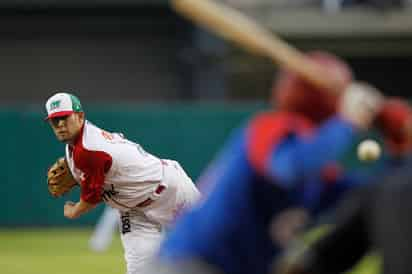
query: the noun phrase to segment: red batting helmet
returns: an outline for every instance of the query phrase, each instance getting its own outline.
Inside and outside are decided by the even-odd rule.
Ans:
[[[301,113],[314,122],[318,123],[329,117],[336,112],[338,100],[338,96],[328,91],[319,88],[301,78],[299,75],[294,72],[284,70],[280,72],[279,76],[275,82],[272,92],[274,102],[277,107],[282,110],[294,111]],[[337,75],[348,84],[352,79],[352,74],[351,70],[347,64],[336,56],[325,52],[313,52],[308,54],[309,58],[320,65],[328,71],[332,71],[331,75]]]

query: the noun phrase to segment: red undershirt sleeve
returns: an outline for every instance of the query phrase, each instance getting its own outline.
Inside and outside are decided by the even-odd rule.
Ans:
[[[104,179],[106,174],[109,170],[112,164],[112,157],[108,153],[100,151],[89,151],[85,150],[82,154],[81,160],[79,166],[82,171],[83,171],[84,175],[81,181],[81,199],[86,202],[93,204],[99,203],[102,199]]]

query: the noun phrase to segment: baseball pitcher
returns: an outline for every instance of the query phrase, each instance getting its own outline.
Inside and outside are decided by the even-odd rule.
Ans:
[[[99,202],[104,202],[119,211],[121,220],[121,237],[124,248],[128,274],[140,273],[140,269],[156,252],[162,239],[165,227],[172,222],[180,210],[189,206],[195,202],[199,196],[198,190],[178,162],[172,160],[160,159],[144,150],[140,145],[127,139],[121,133],[111,133],[100,128],[87,121],[79,99],[70,93],[57,93],[49,98],[46,103],[47,117],[46,117],[58,140],[66,144],[64,159],[59,159],[48,172],[48,184],[50,193],[58,198],[78,183],[80,186],[80,200],[76,203],[68,201],[64,207],[64,216],[71,219],[76,218],[94,208]]]

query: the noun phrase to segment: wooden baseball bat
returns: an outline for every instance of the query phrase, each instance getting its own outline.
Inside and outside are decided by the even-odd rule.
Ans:
[[[227,40],[234,42],[245,49],[255,54],[268,57],[276,64],[284,67],[289,70],[299,74],[302,78],[320,88],[336,92],[340,90],[342,84],[341,80],[337,75],[333,75],[318,64],[313,62],[304,54],[259,24],[254,20],[246,16],[238,11],[223,4],[215,2],[211,0],[171,0],[171,5],[177,12],[195,23],[220,36]]]

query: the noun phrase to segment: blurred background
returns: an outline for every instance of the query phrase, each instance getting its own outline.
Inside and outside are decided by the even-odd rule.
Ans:
[[[117,235],[110,249],[104,253],[94,253],[88,249],[87,242],[93,227],[102,211],[102,206],[90,214],[75,221],[66,220],[63,216],[63,205],[66,200],[78,198],[78,191],[62,199],[53,199],[47,193],[45,176],[47,168],[56,158],[64,153],[64,146],[56,141],[52,132],[43,120],[45,114],[44,105],[47,98],[58,90],[67,90],[79,96],[89,119],[99,126],[112,131],[122,132],[159,157],[176,159],[183,165],[193,179],[197,178],[232,129],[240,125],[251,113],[268,107],[270,90],[277,68],[266,59],[252,56],[191,24],[171,11],[167,0],[1,0],[0,5],[0,117],[2,128],[2,142],[0,204],[0,270],[1,274],[74,273],[125,273],[121,244]],[[298,48],[304,50],[321,49],[328,50],[344,58],[354,69],[357,78],[372,83],[389,95],[410,96],[410,66],[412,62],[412,0],[225,0],[225,2],[251,16]],[[67,265],[68,257],[74,264]]]

